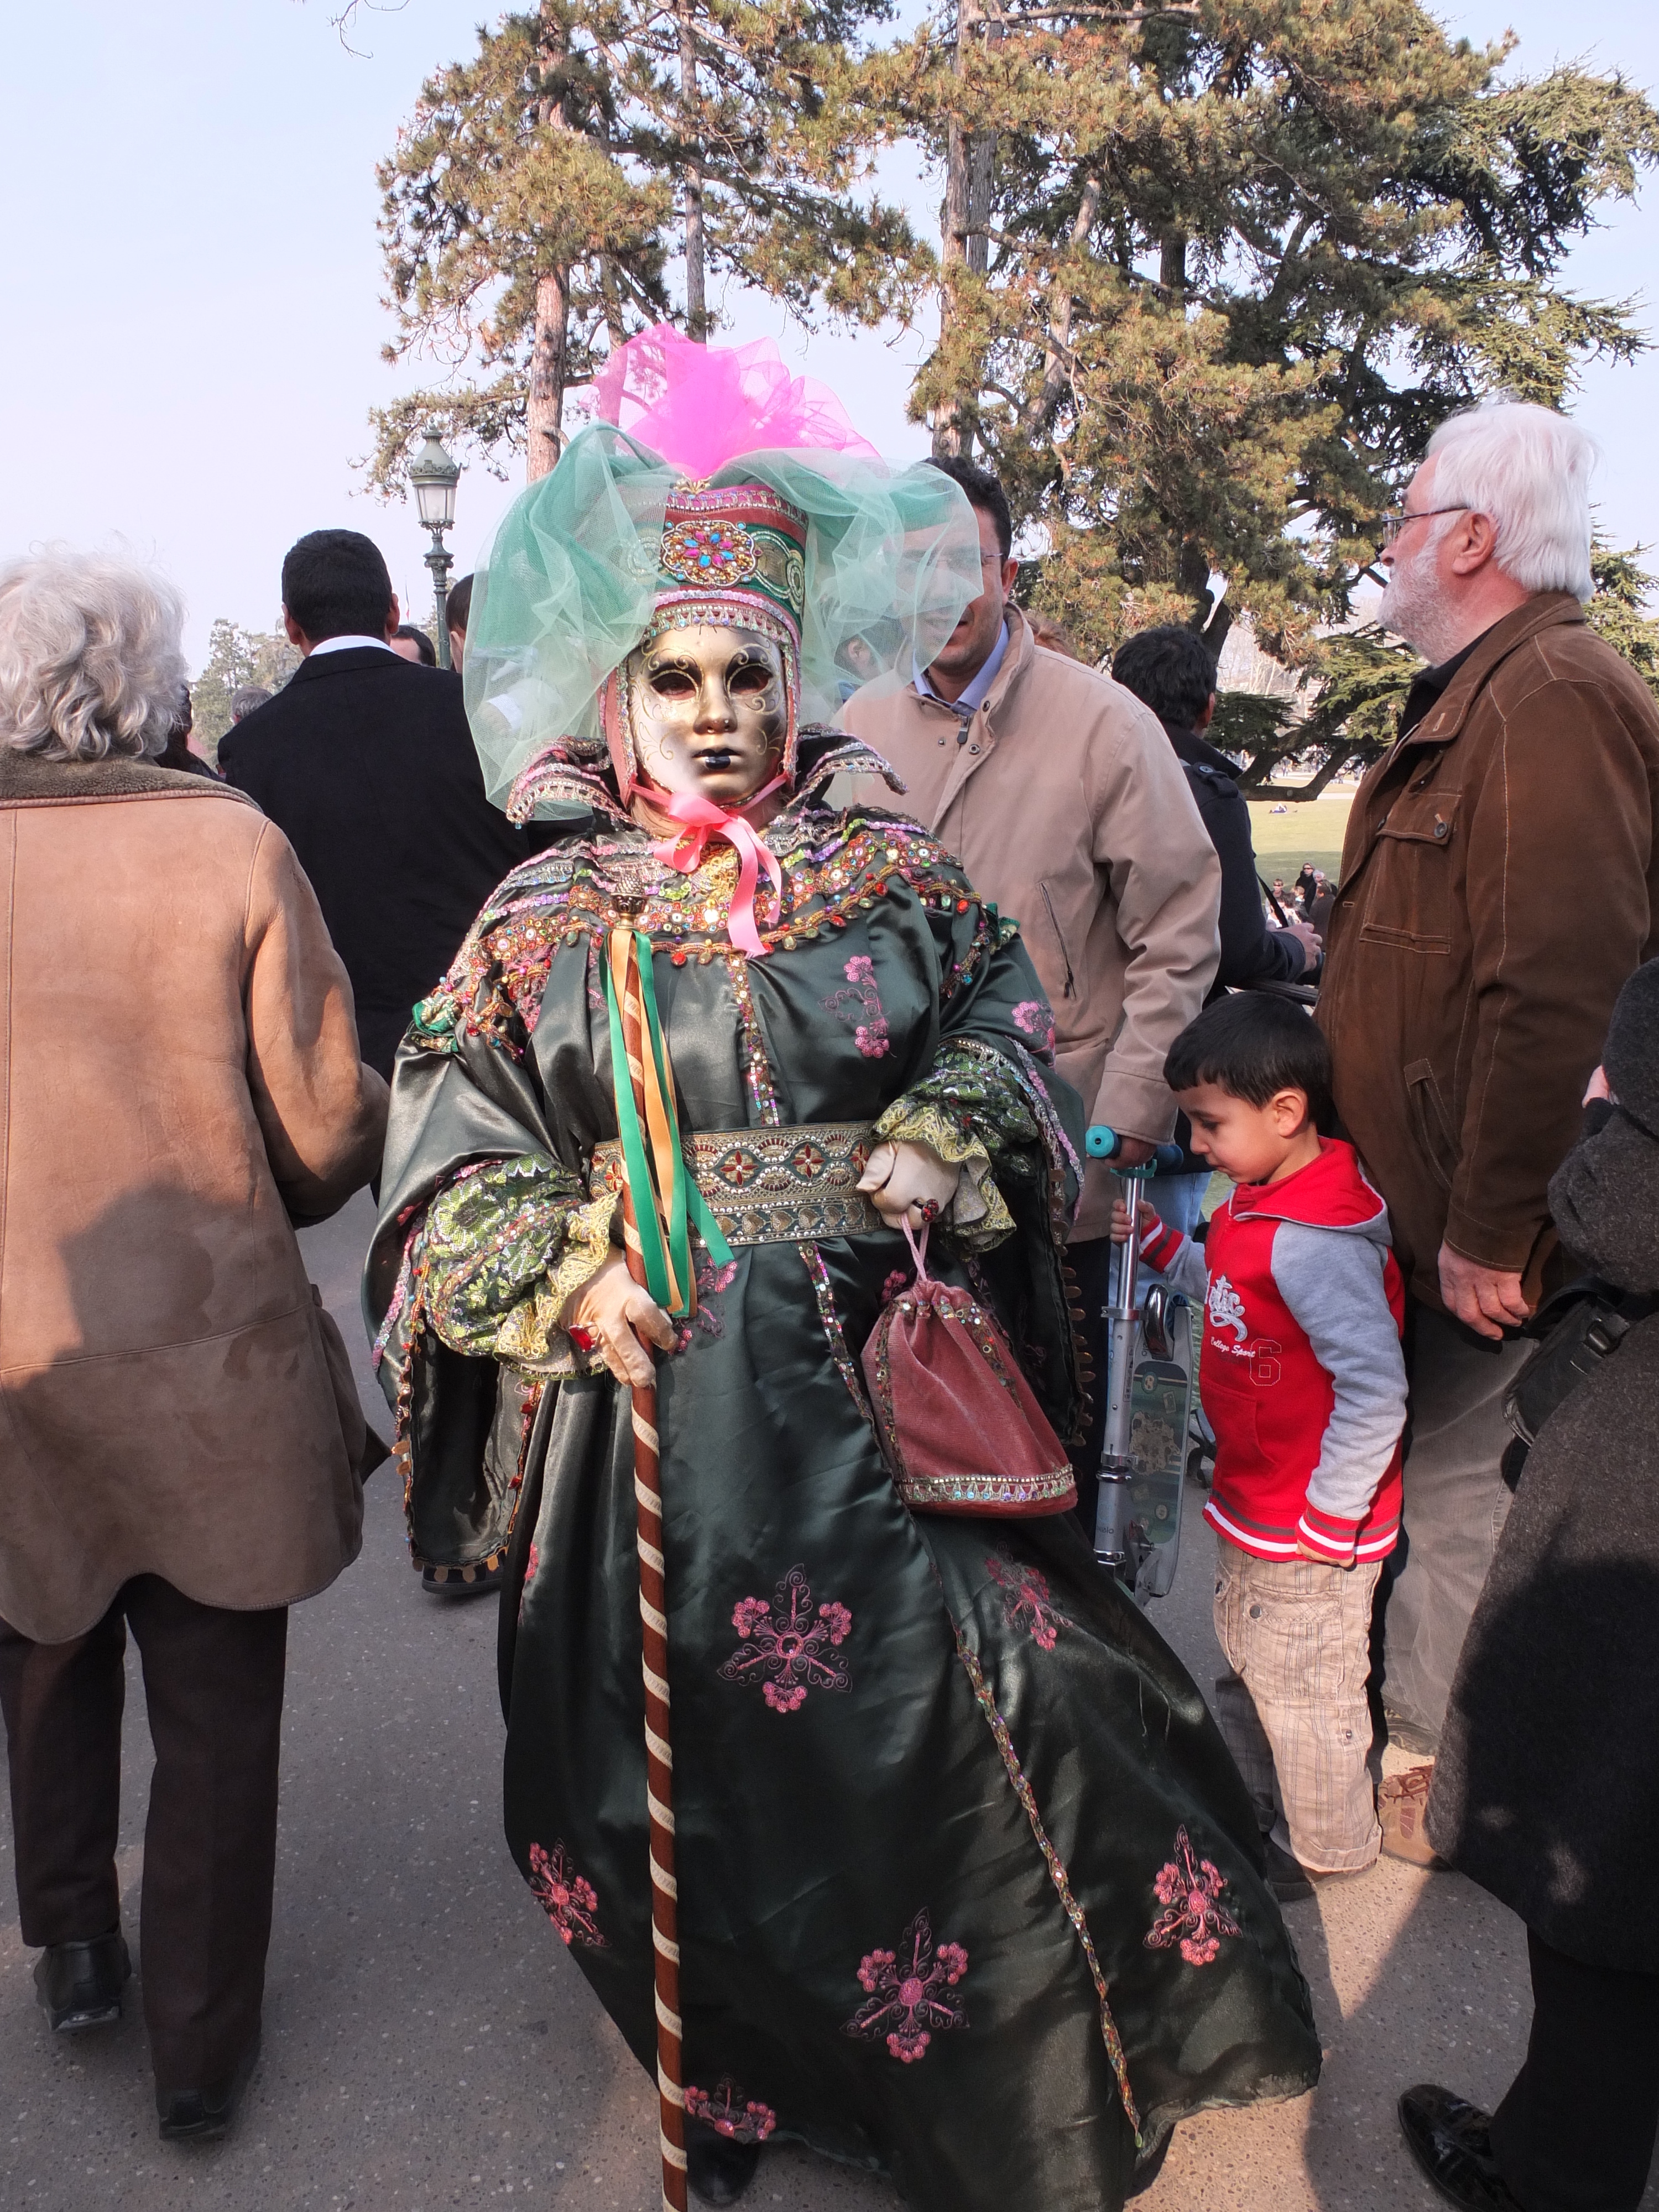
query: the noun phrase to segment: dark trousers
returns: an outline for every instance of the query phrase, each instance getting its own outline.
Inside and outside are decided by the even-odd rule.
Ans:
[[[1078,1493],[1078,1516],[1091,1547],[1095,1532],[1099,1468],[1105,1431],[1109,1326],[1105,1316],[1110,1297],[1109,1268],[1112,1247],[1109,1237],[1073,1243],[1066,1248],[1065,1260],[1076,1282],[1083,1319],[1077,1328],[1094,1370],[1088,1387],[1091,1403],[1085,1438],[1070,1454]]]
[[[1659,2126],[1659,1976],[1587,1966],[1553,1949],[1528,1930],[1528,1950],[1534,2005],[1527,2060],[1492,2119],[1492,2146],[1504,2179],[1526,2212],[1635,2212],[1645,2191]]]
[[[271,1919],[287,1609],[239,1613],[196,1603],[154,1575],[131,1579],[93,1629],[64,1644],[40,1644],[0,1621],[0,1705],[6,1723],[21,1936],[31,1947],[89,1940],[116,1926],[120,1911],[116,1869],[126,1626],[130,1623],[142,1657],[147,1709],[155,1754],[145,1837],[140,1938],[143,2002],[158,2090],[201,2089],[229,2076],[257,2037]]]

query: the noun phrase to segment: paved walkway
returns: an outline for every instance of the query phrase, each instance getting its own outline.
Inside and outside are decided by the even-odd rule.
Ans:
[[[49,2039],[36,2012],[12,1899],[9,1827],[0,1820],[0,2204],[8,2212],[408,2212],[529,2199],[556,2212],[655,2212],[654,2110],[648,2086],[526,1893],[501,1844],[498,1802],[501,1726],[494,1680],[492,1607],[423,1597],[407,1565],[394,1482],[384,1468],[371,1481],[363,1557],[331,1591],[293,1615],[277,1896],[263,2057],[234,2138],[191,2151],[157,2141],[142,2021],[75,2043]],[[1500,2094],[1521,2058],[1528,2008],[1521,1925],[1463,1880],[1384,1866],[1289,1912],[1328,2051],[1320,2091],[1286,2106],[1206,2116],[1180,2130],[1146,2212],[1428,2212],[1437,2201],[1405,2160],[1391,2112],[1400,2087],[1437,2078],[1488,2102]],[[748,2202],[759,2212],[898,2212],[890,2190],[786,2147],[769,2155]],[[1212,1672],[1206,1533],[1193,1528],[1178,1586],[1153,1617],[1202,1680]],[[369,1216],[363,1200],[305,1240],[311,1272],[356,1344],[355,1277]],[[136,1679],[129,1709],[126,1815],[121,1855],[126,1926],[136,1929],[141,1824],[149,1754]]]

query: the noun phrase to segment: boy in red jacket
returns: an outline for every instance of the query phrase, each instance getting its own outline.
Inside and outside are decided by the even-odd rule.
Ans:
[[[1406,1382],[1401,1340],[1405,1302],[1383,1206],[1349,1145],[1318,1133],[1330,1110],[1331,1060],[1324,1037],[1297,1004],[1261,994],[1239,994],[1212,1005],[1176,1039],[1164,1073],[1193,1127],[1193,1149],[1237,1185],[1200,1248],[1141,1207],[1140,1248],[1148,1262],[1206,1308],[1200,1395],[1217,1440],[1214,1486],[1205,1516],[1218,1534],[1216,1630],[1231,1671],[1217,1682],[1219,1723],[1256,1802],[1274,1888],[1283,1900],[1310,1894],[1309,1876],[1360,1871],[1376,1860],[1381,1837],[1367,1763],[1372,1734],[1366,1698],[1370,1611],[1377,1578],[1398,1534]],[[1127,1235],[1127,1208],[1118,1206],[1112,1234]]]

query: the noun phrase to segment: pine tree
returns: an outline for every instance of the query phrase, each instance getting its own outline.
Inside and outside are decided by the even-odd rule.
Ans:
[[[441,71],[425,86],[416,117],[380,173],[386,270],[400,326],[388,358],[432,351],[457,367],[495,372],[480,385],[419,393],[374,413],[378,444],[368,472],[384,489],[398,486],[411,438],[432,421],[495,459],[522,444],[532,480],[557,459],[565,392],[587,380],[607,350],[643,324],[674,315],[665,282],[671,256],[684,263],[687,330],[708,336],[709,278],[728,272],[806,313],[817,302],[876,321],[902,303],[915,246],[902,215],[864,194],[860,133],[827,103],[820,83],[848,40],[885,9],[885,0],[543,0],[538,10],[480,33],[477,56]]]
[[[243,685],[259,684],[273,691],[283,686],[300,663],[300,652],[283,635],[248,630],[223,617],[211,623],[207,661],[191,688],[194,743],[210,763],[216,765],[218,743],[232,725],[230,702],[233,693]]]
[[[504,446],[524,446],[532,480],[557,461],[566,386],[586,374],[594,337],[605,327],[622,336],[629,308],[653,317],[665,311],[660,234],[671,200],[660,181],[630,178],[613,156],[617,97],[605,53],[583,33],[581,0],[544,0],[535,16],[507,15],[495,30],[480,30],[476,57],[440,70],[425,86],[415,117],[379,173],[384,195],[381,228],[399,336],[385,349],[388,360],[428,353],[454,367],[495,372],[484,383],[415,394],[374,414],[378,439],[370,477],[386,489],[399,483],[412,439],[428,423],[490,455]]]
[[[1565,67],[1529,83],[1498,80],[1506,51],[1451,41],[1415,0],[1187,0],[1163,9],[962,1],[906,44],[862,61],[842,97],[860,100],[892,137],[918,139],[946,177],[939,341],[915,387],[913,413],[932,416],[937,449],[982,450],[1001,474],[1019,516],[1048,535],[1037,601],[1093,653],[1150,621],[1206,622],[1216,643],[1236,609],[1250,612],[1264,644],[1297,659],[1315,651],[1317,629],[1346,620],[1351,589],[1375,559],[1377,518],[1448,411],[1494,389],[1556,404],[1588,357],[1628,358],[1642,347],[1626,303],[1577,300],[1559,281],[1566,250],[1659,155],[1659,115],[1623,82]]]
[[[1659,623],[1646,612],[1659,589],[1659,579],[1642,566],[1644,546],[1618,551],[1599,545],[1592,548],[1591,568],[1597,591],[1587,611],[1589,626],[1621,653],[1655,693],[1659,696]]]

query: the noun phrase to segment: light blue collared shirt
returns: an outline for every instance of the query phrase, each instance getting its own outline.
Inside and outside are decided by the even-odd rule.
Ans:
[[[920,696],[934,699],[951,707],[958,717],[963,730],[986,698],[1002,665],[1009,641],[1009,628],[1005,619],[998,641],[986,662],[955,702],[943,701],[929,682],[926,671],[917,670],[914,685]]]

